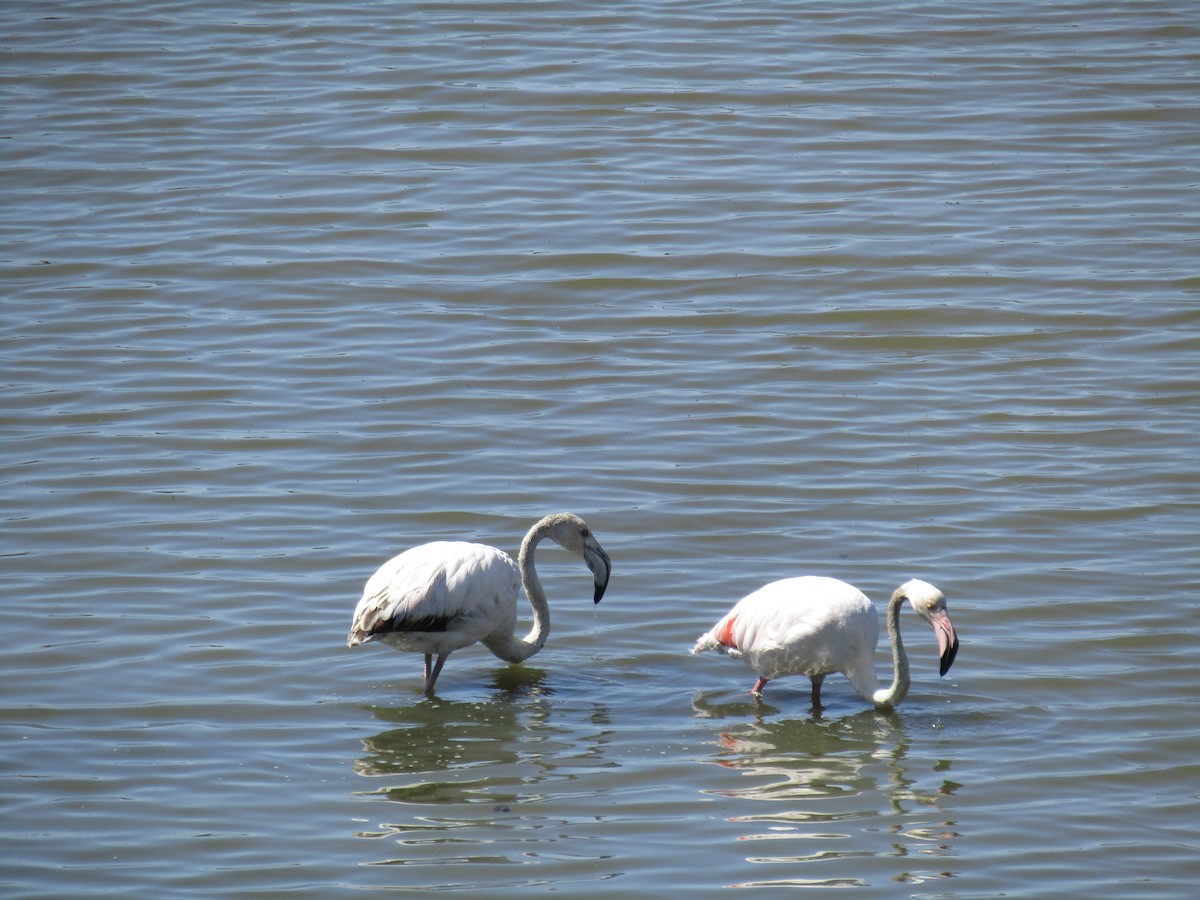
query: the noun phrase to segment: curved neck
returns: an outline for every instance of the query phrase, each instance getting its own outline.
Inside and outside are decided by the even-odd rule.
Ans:
[[[510,662],[521,662],[538,652],[545,643],[550,631],[550,624],[547,600],[534,564],[535,547],[549,532],[551,518],[547,517],[535,524],[524,538],[518,556],[518,565],[522,583],[533,612],[533,624],[529,633],[522,639],[513,634],[489,648],[498,656]]]
[[[876,708],[889,709],[899,704],[906,696],[910,683],[909,667],[899,628],[899,614],[906,597],[898,590],[890,599],[887,610],[886,626],[893,657],[893,679],[889,688],[875,691],[871,698]]]

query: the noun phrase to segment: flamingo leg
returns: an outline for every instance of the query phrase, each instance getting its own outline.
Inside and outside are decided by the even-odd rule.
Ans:
[[[767,683],[767,678],[759,677],[750,693],[756,697],[761,697],[764,688]]]
[[[812,703],[813,707],[818,709],[822,707],[820,696],[821,687],[825,677],[824,675],[811,676],[812,688]]]
[[[432,654],[426,654],[426,678],[424,692],[425,697],[432,697],[434,686],[442,668],[448,656],[448,653],[443,653],[438,655],[436,662],[430,671],[429,664]]]

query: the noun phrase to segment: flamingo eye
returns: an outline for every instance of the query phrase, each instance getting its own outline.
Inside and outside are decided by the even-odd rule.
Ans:
[[[589,535],[589,529],[585,527],[580,529],[580,533],[582,537],[587,538]]]

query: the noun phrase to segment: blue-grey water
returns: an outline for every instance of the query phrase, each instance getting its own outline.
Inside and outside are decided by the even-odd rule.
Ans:
[[[505,896],[712,896],[740,886],[770,897],[815,887],[846,897],[1191,898],[1200,875],[1200,562],[1200,9],[1190,0],[1127,3],[453,2],[228,5],[180,1],[5,4],[2,65],[3,559],[2,894],[7,897],[339,896],[374,890]],[[343,643],[363,582],[391,554],[433,538],[467,538],[514,550],[534,519],[564,508],[586,517],[614,559],[609,593],[594,610],[587,570],[555,548],[538,553],[554,619],[547,648],[516,668],[475,647],[451,656],[432,700],[421,698],[420,657]],[[811,572],[850,580],[880,604],[901,581],[920,576],[945,590],[963,647],[944,680],[927,627],[904,614],[914,687],[893,715],[874,712],[836,675],[814,715],[805,679],[773,681],[759,707],[742,663],[686,651],[739,596],[773,579]]]

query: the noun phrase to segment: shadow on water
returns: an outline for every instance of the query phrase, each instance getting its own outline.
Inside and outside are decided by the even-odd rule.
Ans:
[[[747,698],[721,704],[704,695],[696,695],[692,704],[697,718],[714,720],[718,728],[701,763],[720,773],[705,780],[704,793],[719,799],[726,809],[725,820],[735,826],[737,842],[750,842],[743,851],[747,862],[778,870],[782,877],[741,882],[733,886],[862,886],[873,882],[872,869],[883,869],[887,880],[914,883],[955,876],[944,869],[913,868],[907,859],[901,872],[894,871],[896,857],[914,857],[923,864],[955,855],[956,823],[941,807],[961,786],[946,776],[953,764],[948,760],[909,760],[913,730],[923,731],[922,725],[906,720],[903,713],[866,710],[834,718],[812,710],[802,717],[773,720],[774,706]]]

